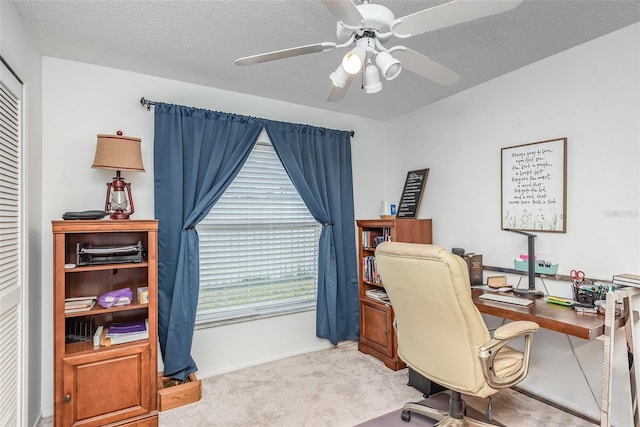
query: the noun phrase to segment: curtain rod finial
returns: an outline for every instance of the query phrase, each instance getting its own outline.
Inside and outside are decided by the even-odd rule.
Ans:
[[[141,97],[140,102],[142,106],[146,106],[147,107],[147,111],[150,111],[150,109],[152,102],[148,100],[147,100],[143,97]]]

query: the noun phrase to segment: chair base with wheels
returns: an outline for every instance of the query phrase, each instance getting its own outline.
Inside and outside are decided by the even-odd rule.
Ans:
[[[444,427],[484,426],[490,426],[492,427],[501,426],[501,424],[486,423],[466,416],[466,405],[460,393],[453,391],[449,391],[450,395],[449,406],[449,411],[435,409],[420,403],[409,402],[405,404],[401,413],[401,419],[406,422],[410,421],[412,413],[416,413],[437,421],[433,426]],[[489,414],[486,419],[491,420]],[[491,412],[489,408],[488,414]]]

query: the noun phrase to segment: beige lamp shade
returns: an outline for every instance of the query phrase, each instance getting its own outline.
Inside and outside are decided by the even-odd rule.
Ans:
[[[98,134],[96,150],[92,168],[107,169],[121,171],[139,171],[144,172],[144,170],[141,153],[141,139],[119,135],[110,135]]]

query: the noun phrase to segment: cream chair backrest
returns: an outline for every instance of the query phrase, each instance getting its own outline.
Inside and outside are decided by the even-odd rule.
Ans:
[[[398,356],[418,373],[448,388],[471,394],[487,387],[478,358],[478,348],[490,340],[490,335],[482,316],[473,303],[467,265],[461,257],[450,253],[440,246],[394,242],[384,242],[376,248],[377,269],[394,309],[397,328]]]

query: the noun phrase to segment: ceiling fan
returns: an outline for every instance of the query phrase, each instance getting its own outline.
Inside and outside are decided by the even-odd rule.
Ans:
[[[397,19],[387,7],[364,0],[358,6],[350,0],[320,0],[337,20],[337,42],[323,42],[239,58],[235,61],[235,65],[249,65],[301,55],[328,51],[339,48],[354,46],[346,54],[337,69],[329,75],[332,85],[327,101],[339,101],[344,97],[355,75],[362,73],[364,93],[378,93],[381,89],[380,72],[387,81],[397,77],[403,68],[442,85],[453,85],[461,78],[458,73],[442,65],[428,57],[404,46],[385,47],[385,43],[394,37],[402,39],[457,24],[508,11],[518,6],[523,0],[453,0]]]

